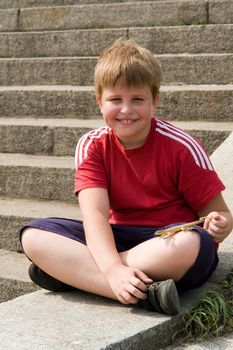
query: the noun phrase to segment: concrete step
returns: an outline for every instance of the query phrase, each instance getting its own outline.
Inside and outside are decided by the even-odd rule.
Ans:
[[[94,119],[86,120],[70,119],[16,118],[0,118],[0,152],[5,153],[19,153],[39,155],[68,156],[74,156],[75,148],[80,137],[85,133],[93,129],[104,125],[103,119]],[[233,122],[210,122],[196,121],[190,122],[178,121],[174,121],[173,124],[190,132],[193,136],[198,137],[210,155],[217,148],[233,130]]]
[[[0,303],[13,299],[21,295],[26,295],[24,294],[30,293],[39,289],[33,284],[29,278],[27,273],[30,262],[24,255],[19,253],[6,251],[7,250],[0,249]]]
[[[76,6],[48,7],[32,9],[21,9],[19,16],[19,30],[24,31],[56,30],[79,29],[84,29],[122,27],[154,26],[163,25],[190,24],[207,23],[207,9],[206,2],[202,0],[187,0],[179,1],[171,0],[173,1],[140,2],[104,4],[99,4]]]
[[[96,63],[97,57],[53,57],[49,58],[4,58],[0,59],[0,85],[60,85],[64,84],[79,85],[93,85],[93,80],[94,68]],[[172,54],[156,55],[162,64],[163,74],[163,84],[226,84],[233,83],[233,53],[227,53],[225,54]]]
[[[17,154],[1,153],[0,156],[0,196],[11,196],[16,198],[33,199],[58,200],[62,201],[75,202],[76,200],[74,193],[74,157],[57,157],[41,156]]]
[[[31,116],[35,117],[62,118],[67,118],[72,117],[84,119],[99,118],[100,112],[95,99],[94,90],[94,86],[77,86],[58,85],[54,86],[4,86],[0,87],[0,116],[19,117],[26,117]],[[162,86],[161,91],[161,100],[157,114],[164,119],[175,120],[195,120],[200,119],[216,121],[233,121],[233,84],[225,85],[180,85]]]
[[[4,249],[10,251],[20,251],[21,249],[19,242],[19,231],[21,227],[29,221],[34,218],[51,217],[63,217],[73,219],[81,219],[81,215],[78,203],[70,203],[58,201],[47,201],[43,200],[27,199],[7,197],[0,196],[0,249]]]
[[[31,8],[21,9],[19,12],[17,9],[5,10],[0,10],[0,16],[1,22],[0,31],[23,31],[54,30],[106,28],[119,27],[128,27],[168,25],[175,25],[180,24],[184,25],[197,24],[218,23],[233,23],[233,19],[232,12],[233,8],[232,1],[212,2],[201,0],[186,0],[180,1],[174,0],[166,1],[156,1],[119,3],[110,3],[81,5],[77,5]],[[143,16],[140,15],[143,11]]]
[[[39,7],[54,6],[76,5],[106,3],[106,0],[1,0],[0,5],[0,9],[21,8]],[[108,3],[116,3],[133,2],[136,0],[107,0]],[[147,0],[140,0],[140,2],[149,1]],[[162,1],[160,0],[149,0],[152,1]],[[171,1],[169,0],[162,0],[165,1]]]
[[[0,304],[1,317],[0,322],[0,334],[1,350],[22,350],[37,349],[56,350],[65,349],[94,350],[107,349],[117,350],[121,349],[136,350],[146,349],[151,350],[164,348],[171,343],[173,335],[181,323],[183,314],[194,305],[200,295],[204,291],[215,288],[221,282],[232,267],[233,260],[232,247],[220,252],[220,263],[217,270],[208,282],[204,286],[193,291],[180,294],[181,308],[180,314],[172,317],[144,310],[136,306],[125,306],[116,302],[77,290],[71,293],[54,293],[43,290],[37,291]],[[54,327],[51,333],[51,323]]]
[[[23,57],[40,57],[93,56],[98,56],[102,50],[109,46],[116,40],[121,37],[134,39],[140,44],[146,47],[156,54],[179,53],[232,53],[233,37],[233,24],[220,24],[218,25],[202,25],[180,26],[157,27],[141,28],[120,28],[112,29],[55,31],[0,33],[0,57],[4,58]]]

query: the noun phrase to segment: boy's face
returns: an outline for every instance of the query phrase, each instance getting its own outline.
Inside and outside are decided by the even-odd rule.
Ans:
[[[115,86],[104,89],[101,97],[97,96],[97,101],[101,109],[104,120],[108,126],[114,130],[121,142],[125,148],[136,148],[143,145],[149,133],[151,125],[151,119],[159,102],[159,97],[153,98],[150,88],[146,85],[139,87],[127,87],[118,82],[117,82]]]

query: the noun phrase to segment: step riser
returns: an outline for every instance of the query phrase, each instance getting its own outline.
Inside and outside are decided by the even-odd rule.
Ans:
[[[54,128],[42,126],[4,126],[0,125],[0,153],[13,153],[36,154],[63,156],[74,156],[76,144],[81,136],[92,129],[78,127],[66,128],[61,127],[59,128]]]
[[[215,0],[210,0],[209,3],[209,22],[212,23],[233,23],[233,1],[231,0],[221,0],[223,1]]]
[[[141,45],[146,47],[156,54],[175,53],[225,53],[227,52],[232,53],[233,39],[233,26],[230,24],[226,25],[219,25],[197,26],[166,27],[158,28],[129,28],[129,37]]]
[[[48,32],[16,33],[0,33],[0,57],[50,57],[85,56],[98,56],[102,50],[109,46],[116,40],[121,37],[134,39],[141,45],[146,47],[156,54],[177,53],[181,53],[185,52],[190,53],[232,53],[233,25],[230,24],[226,25],[193,26],[141,28],[104,30],[76,31],[58,32],[60,31]]]
[[[180,3],[175,1],[140,3],[110,4],[102,4],[90,6],[81,6],[49,8],[26,9],[21,11],[19,18],[19,25],[21,31],[46,30],[89,29],[98,28],[127,27],[150,26],[182,24],[188,24],[207,23],[207,6],[205,1],[201,0],[196,0],[192,1],[188,0]]]
[[[5,302],[9,300],[11,300],[19,296],[29,293],[33,292],[39,289],[33,283],[20,281],[7,279],[0,278],[0,303]]]
[[[91,130],[90,128],[72,127],[72,128],[36,126],[11,126],[13,125],[6,126],[0,125],[0,153],[19,153],[39,155],[66,156],[74,156],[76,146],[79,139],[82,135]],[[225,131],[221,130],[217,131],[209,130],[188,130],[192,135],[200,139],[205,148],[208,152],[210,154],[221,144],[230,133],[230,131]]]
[[[166,25],[208,23],[233,23],[233,4],[231,0],[227,0],[220,2],[217,0],[209,2],[209,10],[207,5],[208,1],[201,0],[177,2],[167,1],[160,1],[140,3],[96,4],[85,6],[48,7],[36,9],[31,8],[24,9],[19,12],[16,10],[0,10],[0,31],[15,31],[20,30],[24,31],[39,30],[56,30],[96,28],[127,27]],[[228,10],[226,14],[226,7]]]
[[[10,91],[2,90],[0,96],[0,115],[12,117],[16,116],[23,117],[27,116],[40,117],[53,117],[64,118],[68,117],[83,118],[93,118],[93,116],[100,117],[100,112],[95,100],[94,91],[76,91],[72,90],[54,91],[49,90],[37,91]],[[165,119],[176,120],[191,120],[200,119],[218,121],[233,121],[233,97],[232,90],[220,90],[212,91],[202,89],[190,91],[171,91],[169,90],[161,92],[161,102],[157,114]]]
[[[61,168],[57,169],[53,168],[51,163],[51,168],[47,168],[24,166],[6,166],[0,165],[0,195],[17,198],[56,200],[72,202],[76,200],[74,193],[74,169],[65,169]]]
[[[5,32],[16,31],[19,29],[18,16],[18,11],[17,9],[14,9],[10,10],[6,10],[0,11],[0,32]]]
[[[75,58],[71,59],[67,58],[53,59],[48,59],[30,59],[6,60],[2,59],[0,62],[0,85],[50,85],[70,84],[73,85],[93,85],[93,80],[94,69],[96,62],[96,58]],[[178,56],[157,56],[162,65],[163,73],[163,84],[175,84],[179,83],[188,84],[226,84],[233,83],[233,55],[218,55]]]
[[[28,222],[31,218],[27,217],[14,216],[12,212],[11,216],[4,215],[0,215],[0,249],[3,249],[11,251],[21,251],[21,248],[19,240],[19,232],[20,228]]]

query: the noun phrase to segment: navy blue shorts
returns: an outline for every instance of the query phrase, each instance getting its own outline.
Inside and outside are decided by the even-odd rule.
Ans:
[[[207,281],[217,267],[218,261],[218,257],[212,236],[200,226],[195,226],[193,229],[199,233],[201,239],[200,250],[195,262],[193,265],[180,280],[176,284],[179,291],[187,290],[198,287]],[[21,236],[24,229],[28,227],[36,228],[42,230],[49,231],[80,242],[86,245],[86,241],[82,221],[69,219],[52,217],[53,218],[39,219],[33,220],[26,224],[21,230]],[[111,226],[113,231],[116,247],[119,253],[128,250],[145,241],[155,237],[155,231],[159,229],[157,227],[128,226],[124,225],[112,224]],[[174,224],[162,228],[164,229],[178,224]]]

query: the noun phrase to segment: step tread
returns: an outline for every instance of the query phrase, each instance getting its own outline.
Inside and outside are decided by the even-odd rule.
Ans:
[[[28,167],[32,167],[55,168],[68,168],[70,169],[75,167],[74,158],[75,157],[64,156],[60,157],[56,156],[47,156],[22,154],[8,153],[0,153],[0,166]]]
[[[94,92],[94,86],[87,86],[65,85],[29,85],[25,86],[21,85],[15,85],[11,86],[0,86],[0,91],[65,91],[90,92]],[[229,91],[233,89],[233,84],[202,84],[198,85],[194,84],[182,84],[178,85],[174,84],[175,85],[162,85],[160,90],[163,92],[170,91],[219,91],[217,90],[225,91]]]
[[[97,56],[77,56],[73,55],[75,56],[62,56],[56,57],[58,56],[40,57],[17,57],[19,58],[13,57],[0,57],[0,62],[7,61],[7,62],[16,61],[16,62],[27,61],[27,62],[34,61],[73,61],[78,60],[82,61],[89,60],[95,60],[99,57]],[[164,58],[175,57],[179,58],[183,57],[184,58],[190,58],[214,57],[229,57],[233,56],[233,53],[228,52],[224,53],[188,53],[184,52],[186,53],[178,53],[156,54],[157,59]]]
[[[22,199],[6,197],[0,196],[0,216],[10,216],[30,218],[51,217],[64,217],[72,219],[81,219],[81,214],[78,202],[73,204],[64,202],[54,201],[39,200],[27,199]]]
[[[44,118],[36,118],[32,117],[27,118],[19,117],[20,118],[14,117],[9,118],[0,117],[0,125],[5,126],[38,126],[53,127],[82,128],[87,128],[94,129],[105,125],[103,119],[78,119],[80,120],[69,118],[71,119],[64,119],[52,118],[48,119]],[[226,130],[233,131],[233,122],[222,121],[216,122],[196,120],[194,121],[171,121],[172,124],[178,127],[188,130],[222,130],[222,131]]]

